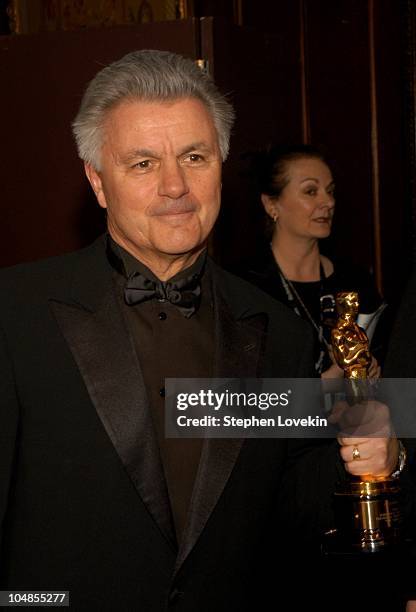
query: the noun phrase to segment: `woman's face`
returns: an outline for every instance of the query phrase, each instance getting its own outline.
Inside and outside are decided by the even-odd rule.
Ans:
[[[303,158],[286,163],[286,174],[288,182],[278,199],[262,194],[262,201],[267,213],[276,221],[276,230],[300,238],[316,239],[325,238],[330,234],[335,203],[334,196],[334,183],[329,167],[322,161],[315,158]]]

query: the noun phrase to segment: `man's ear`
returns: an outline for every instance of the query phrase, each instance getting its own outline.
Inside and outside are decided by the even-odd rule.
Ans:
[[[99,204],[103,208],[107,208],[107,204],[105,196],[103,189],[102,180],[99,174],[91,164],[84,162],[84,167],[85,173],[92,188],[95,194]]]
[[[261,194],[261,200],[264,208],[269,217],[270,217],[275,223],[278,217],[277,203],[276,199],[271,197],[271,196],[265,194]]]

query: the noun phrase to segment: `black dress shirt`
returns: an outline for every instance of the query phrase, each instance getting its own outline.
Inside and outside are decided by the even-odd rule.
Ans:
[[[165,378],[207,378],[213,376],[214,340],[214,326],[211,284],[208,270],[204,269],[205,253],[202,253],[194,264],[173,277],[172,282],[201,271],[201,300],[198,310],[188,319],[171,302],[154,299],[131,306],[126,304],[123,297],[126,280],[132,273],[139,272],[150,280],[158,280],[150,269],[110,239],[109,246],[122,263],[123,274],[116,272],[116,285],[123,300],[123,309],[142,371],[147,394],[148,403],[153,419],[169,494],[173,518],[178,542],[184,529],[198,467],[202,445],[202,439],[169,439],[165,437],[165,409],[164,392]]]

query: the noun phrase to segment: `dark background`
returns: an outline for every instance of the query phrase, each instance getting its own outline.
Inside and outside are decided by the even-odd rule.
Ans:
[[[248,0],[198,1],[189,4],[187,19],[138,25],[26,34],[7,34],[8,26],[5,1],[0,0],[0,57],[2,160],[0,166],[2,243],[0,265],[4,266],[69,251],[89,243],[104,227],[103,213],[94,202],[73,143],[69,124],[76,113],[86,83],[102,66],[137,48],[162,48],[205,60],[215,81],[234,103],[238,114],[229,158],[224,167],[223,209],[211,246],[217,260],[230,266],[259,247],[262,213],[260,204],[252,194],[241,154],[272,142],[309,142],[324,147],[333,161],[337,185],[337,205],[333,236],[323,248],[328,253],[358,263],[374,272],[379,288],[393,305],[400,297],[414,253],[415,161],[415,2],[391,0],[279,0],[264,2]]]

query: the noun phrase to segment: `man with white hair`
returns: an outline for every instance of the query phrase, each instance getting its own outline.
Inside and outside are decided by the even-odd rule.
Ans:
[[[74,610],[137,610],[155,612],[171,607],[188,612],[263,610],[275,587],[276,557],[301,540],[303,557],[330,520],[331,492],[342,463],[336,441],[312,445],[284,440],[228,440],[167,439],[164,434],[164,378],[308,377],[313,371],[311,332],[305,323],[263,293],[220,269],[206,254],[207,241],[220,209],[221,167],[227,155],[234,111],[207,76],[190,60],[168,52],[140,50],[101,70],[88,86],[73,127],[80,157],[100,206],[106,210],[109,233],[82,251],[2,271],[0,370],[0,513],[2,524],[0,583],[2,589],[47,591],[70,590],[70,603]],[[363,446],[361,469],[382,475],[393,471],[397,460],[397,441],[373,440]],[[340,452],[348,472],[358,473],[352,443],[345,443]]]

